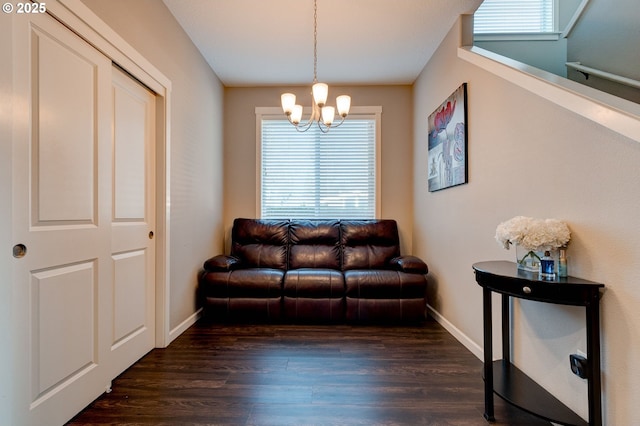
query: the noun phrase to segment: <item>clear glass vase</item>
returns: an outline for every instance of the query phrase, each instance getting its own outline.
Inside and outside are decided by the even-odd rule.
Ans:
[[[534,272],[538,273],[540,270],[540,260],[543,256],[543,252],[532,251],[527,249],[520,245],[516,244],[516,261],[518,269],[530,272]]]
[[[516,251],[516,262],[519,269],[525,271],[539,273],[541,268],[541,264],[540,260],[544,255],[544,251],[531,251],[515,243]],[[559,255],[559,250],[555,248],[550,248],[550,255],[554,262],[554,273],[558,275]]]

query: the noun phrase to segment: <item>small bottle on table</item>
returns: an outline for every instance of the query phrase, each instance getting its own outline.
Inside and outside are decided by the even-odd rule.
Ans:
[[[559,250],[559,259],[558,272],[558,276],[562,278],[568,276],[567,262],[566,253],[566,248],[562,246]]]
[[[553,258],[551,256],[550,251],[544,251],[544,255],[541,259],[541,267],[540,278],[543,280],[555,280],[555,267]]]

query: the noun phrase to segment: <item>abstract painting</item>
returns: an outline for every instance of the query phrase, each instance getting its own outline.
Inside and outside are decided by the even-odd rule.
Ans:
[[[428,191],[432,192],[467,183],[467,84],[463,83],[460,87],[439,106],[428,118]]]

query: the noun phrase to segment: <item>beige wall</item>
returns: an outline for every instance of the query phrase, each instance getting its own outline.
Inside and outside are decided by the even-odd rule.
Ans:
[[[195,295],[197,280],[196,275],[204,260],[211,255],[222,250],[222,185],[223,87],[219,80],[163,3],[155,0],[82,0],[86,5],[166,76],[172,83],[171,101],[170,144],[170,186],[171,200],[169,208],[170,228],[170,329],[176,328],[196,312]]]
[[[640,412],[636,404],[640,399],[640,309],[640,253],[638,212],[640,208],[640,144],[611,131],[458,58],[456,51],[461,27],[455,25],[415,83],[414,139],[414,251],[430,265],[429,303],[446,326],[460,334],[467,345],[478,348],[482,345],[482,325],[481,289],[475,282],[471,267],[474,262],[495,259],[514,260],[514,252],[501,249],[493,238],[497,224],[516,215],[567,220],[573,234],[569,247],[569,267],[571,275],[606,283],[601,312],[604,424],[615,425],[640,424]],[[570,373],[568,355],[579,350],[586,352],[586,344],[583,308],[516,301],[514,351],[515,363],[578,413],[587,417],[586,382]],[[468,82],[469,184],[429,194],[426,184],[427,116],[463,82]]]
[[[398,223],[401,239],[401,250],[408,254],[412,248],[411,234],[412,218],[412,140],[413,136],[412,117],[412,86],[375,86],[335,87],[330,85],[330,98],[344,93],[351,95],[353,106],[382,106],[381,187],[381,217],[395,219]],[[279,107],[281,93],[287,91],[299,94],[303,100],[304,94],[310,92],[310,86],[304,87],[225,88],[225,130],[224,169],[225,194],[224,203],[224,219],[226,234],[229,235],[233,219],[237,217],[258,217],[259,213],[256,209],[256,107]]]

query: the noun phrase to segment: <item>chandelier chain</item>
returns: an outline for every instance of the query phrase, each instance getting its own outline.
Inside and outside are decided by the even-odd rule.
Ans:
[[[316,83],[317,81],[317,0],[314,0],[314,78],[313,82]]]

